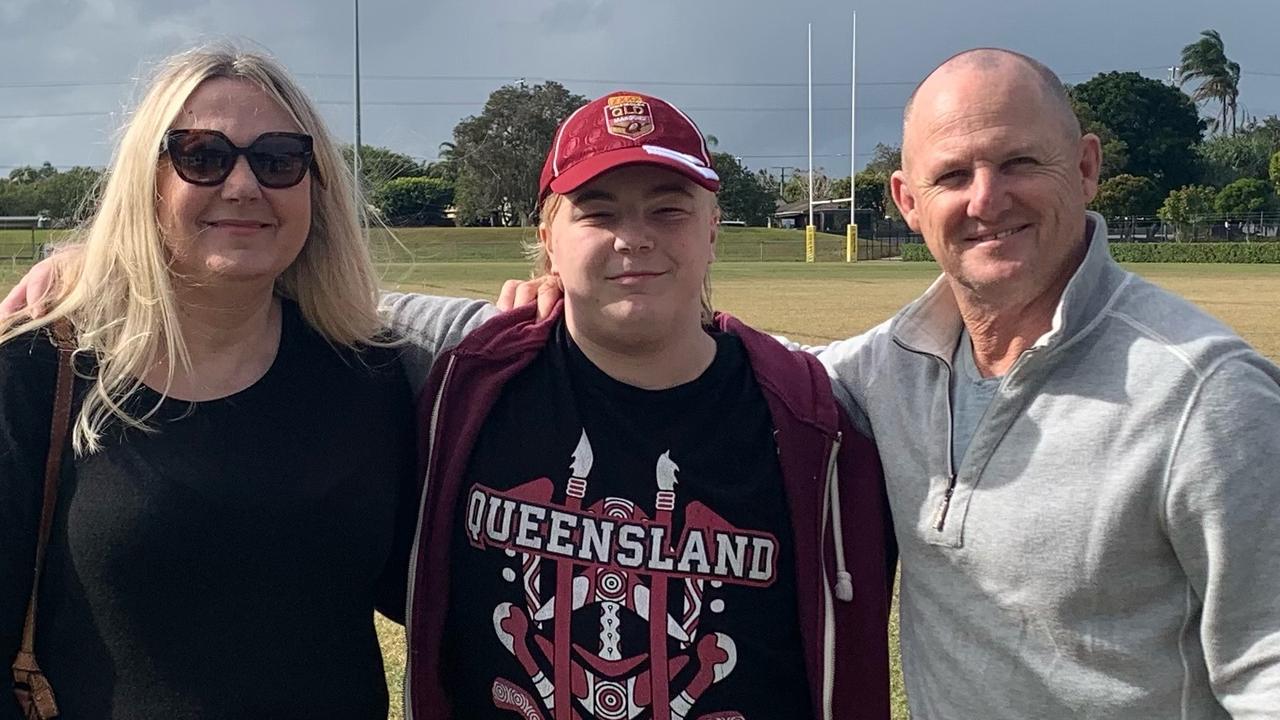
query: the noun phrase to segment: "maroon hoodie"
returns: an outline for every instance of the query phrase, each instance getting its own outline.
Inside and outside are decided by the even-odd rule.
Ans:
[[[716,326],[741,338],[771,415],[794,536],[798,618],[813,706],[821,719],[881,719],[890,717],[887,625],[895,552],[876,447],[850,424],[834,399],[827,373],[812,355],[789,351],[773,339],[724,314],[716,314]],[[458,497],[474,442],[505,384],[530,364],[551,338],[562,307],[545,320],[535,323],[535,307],[528,306],[494,317],[437,360],[419,400],[420,441],[426,482],[412,557],[406,624],[409,650],[405,684],[405,716],[411,720],[450,720],[455,715],[442,680],[441,648],[449,596],[449,553],[458,511]],[[839,513],[831,514],[832,498],[838,502]]]

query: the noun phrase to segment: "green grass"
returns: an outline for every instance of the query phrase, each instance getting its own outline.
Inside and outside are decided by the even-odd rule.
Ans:
[[[14,259],[31,260],[33,247],[33,234],[31,230],[0,229],[0,263],[12,263]],[[46,230],[34,231],[34,246],[37,250],[44,243],[50,241],[56,242],[65,239],[70,233],[65,230]]]
[[[370,243],[376,260],[381,263],[416,263],[512,261],[523,262],[523,245],[536,239],[535,228],[403,228],[393,230],[375,229],[370,232]],[[779,261],[800,262],[804,260],[804,235],[802,231],[771,228],[726,227],[720,229],[717,253],[722,261]],[[0,262],[31,258],[33,245],[31,230],[0,230]],[[842,261],[845,253],[845,236],[819,233],[814,243],[817,260]],[[65,230],[37,230],[34,235],[36,248],[48,241],[65,241],[71,233]],[[869,240],[863,240],[860,257],[884,257],[890,249]]]
[[[909,263],[887,260],[860,263],[720,262],[713,267],[712,281],[717,307],[727,310],[760,328],[807,342],[831,341],[862,332],[885,319],[925,289],[939,272],[933,263]],[[1233,328],[1268,357],[1280,361],[1280,286],[1280,265],[1176,264],[1143,263],[1126,266],[1132,271],[1195,302]],[[384,265],[383,276],[388,287],[431,294],[494,297],[504,279],[526,277],[530,269],[525,262],[493,262],[489,263],[405,263]]]
[[[864,262],[851,265],[840,262],[810,264],[791,262],[720,262],[713,269],[713,284],[717,306],[730,311],[759,328],[813,344],[847,337],[875,326],[921,292],[936,278],[937,268],[932,263]],[[1272,360],[1280,360],[1280,265],[1229,265],[1135,264],[1129,269],[1193,301],[1231,326]],[[493,298],[505,279],[527,277],[529,265],[519,259],[518,246],[522,229],[495,232],[506,256],[505,262],[424,262],[405,259],[380,266],[386,287],[432,294]],[[400,720],[405,652],[403,628],[378,618],[395,720]],[[794,231],[776,230],[765,233],[734,228],[725,233],[723,247],[734,241],[746,243],[773,242],[803,245],[802,236]],[[455,241],[452,231],[432,230],[419,237],[414,233],[402,233],[402,242],[415,253],[444,252],[443,245]],[[897,658],[897,622],[895,610],[890,630],[894,651],[893,691],[895,720],[908,718]],[[6,290],[25,264],[3,261],[8,257],[0,253],[0,291]]]
[[[536,231],[532,228],[413,228],[390,231],[378,229],[371,232],[371,246],[378,262],[399,263],[501,261],[522,262],[524,244],[536,241]],[[723,261],[777,261],[802,262],[804,258],[804,235],[802,231],[771,228],[721,227],[717,246],[717,256]],[[819,260],[842,261],[845,253],[845,236],[819,233],[815,241],[815,255]],[[891,249],[870,240],[862,242],[861,253],[862,258],[885,256]]]

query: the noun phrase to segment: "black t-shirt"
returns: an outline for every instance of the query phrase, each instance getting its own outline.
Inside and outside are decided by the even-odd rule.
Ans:
[[[652,718],[655,699],[665,695],[677,718],[812,718],[798,628],[792,535],[768,409],[738,337],[715,332],[717,351],[712,365],[695,381],[668,390],[648,391],[616,381],[594,366],[570,340],[562,324],[544,352],[505,388],[476,441],[458,508],[458,529],[451,546],[450,608],[444,637],[445,682],[458,718],[510,718],[512,710],[551,720],[556,685],[567,686],[576,715],[585,719]],[[650,627],[649,618],[664,616],[666,629]],[[569,641],[557,642],[557,624]]]
[[[395,617],[403,616],[407,556],[416,512],[411,394],[392,351],[338,352],[304,323],[294,305],[286,302],[281,343],[274,364],[256,384],[223,399],[194,403],[166,399],[151,422],[158,432],[109,429],[101,452],[74,460],[67,454],[41,591],[36,651],[66,718],[350,718],[385,719],[388,695],[372,614],[376,602]],[[0,650],[6,669],[0,681],[0,718],[17,717],[6,668],[16,647],[29,592],[57,355],[44,333],[22,336],[0,347]],[[131,403],[136,410],[154,405],[159,395],[146,389]]]

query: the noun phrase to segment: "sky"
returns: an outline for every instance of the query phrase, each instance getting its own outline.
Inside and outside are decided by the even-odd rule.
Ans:
[[[806,168],[806,25],[813,25],[814,165],[837,177],[849,173],[852,16],[857,13],[856,155],[860,167],[877,143],[899,143],[901,105],[917,81],[952,53],[975,46],[1002,46],[1037,57],[1072,84],[1109,70],[1134,70],[1166,80],[1181,48],[1210,27],[1222,33],[1228,56],[1243,66],[1240,106],[1255,117],[1280,113],[1280,55],[1274,51],[1280,4],[1274,0],[1080,0],[1056,3],[1033,0],[867,0],[857,3],[814,0],[365,0],[360,4],[362,141],[431,161],[458,121],[481,110],[489,93],[506,82],[556,80],[587,98],[624,88],[653,93],[679,105],[727,151],[753,169]],[[295,74],[322,109],[332,131],[345,142],[353,138],[353,0],[0,0],[0,175],[18,166],[50,162],[58,167],[106,165],[121,125],[157,60],[198,43],[228,39],[273,54]]]

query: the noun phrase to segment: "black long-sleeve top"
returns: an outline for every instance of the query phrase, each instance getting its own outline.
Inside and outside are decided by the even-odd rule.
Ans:
[[[152,433],[112,426],[99,453],[74,459],[68,446],[42,586],[36,650],[66,718],[386,718],[387,693],[372,615],[375,605],[394,620],[403,618],[408,550],[417,508],[411,395],[392,351],[338,352],[305,324],[295,306],[286,302],[280,347],[273,365],[256,384],[223,399],[194,403],[164,399]],[[0,718],[18,718],[7,666],[17,648],[30,588],[54,389],[56,352],[44,333],[33,333],[0,345],[0,657],[6,666],[0,680]],[[134,399],[135,410],[152,405],[160,396],[147,390]]]

